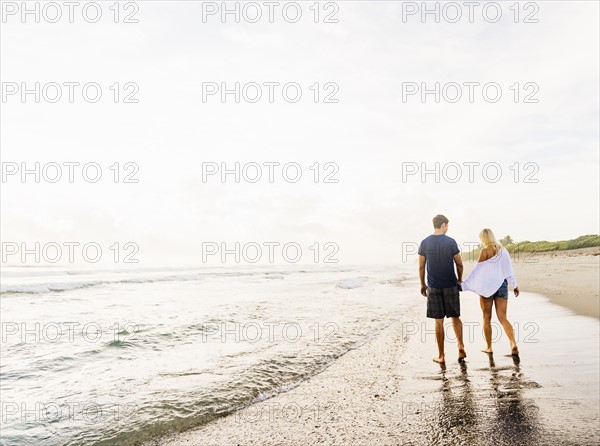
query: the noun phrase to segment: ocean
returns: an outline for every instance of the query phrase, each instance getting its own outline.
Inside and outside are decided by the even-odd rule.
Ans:
[[[56,267],[4,267],[2,271],[1,306],[2,333],[0,374],[2,445],[132,445],[198,425],[291,388],[324,369],[344,353],[361,345],[421,302],[413,271],[404,267],[332,267],[288,265],[284,267],[188,268],[111,270]]]

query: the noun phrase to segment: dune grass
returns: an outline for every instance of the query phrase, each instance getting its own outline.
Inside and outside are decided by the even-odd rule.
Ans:
[[[532,242],[528,240],[505,245],[505,247],[511,254],[526,253],[563,251],[600,246],[600,235],[584,235],[570,240],[556,241],[552,242],[546,241],[538,241]],[[482,248],[478,248],[463,255],[463,258],[473,259],[477,259]]]

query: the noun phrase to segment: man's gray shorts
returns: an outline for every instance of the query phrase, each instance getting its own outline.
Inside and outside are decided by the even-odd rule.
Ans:
[[[450,288],[437,288],[427,287],[427,318],[442,319],[445,317],[460,317],[460,303],[458,285]]]

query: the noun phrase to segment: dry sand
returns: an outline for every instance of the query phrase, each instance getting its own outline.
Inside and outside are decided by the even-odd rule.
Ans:
[[[513,265],[521,291],[535,292],[549,297],[551,301],[572,310],[578,314],[600,318],[600,248],[585,248],[576,250],[539,253],[523,253],[513,256]],[[465,278],[477,262],[470,261],[465,263]]]
[[[553,302],[571,309],[579,314],[600,318],[600,248],[587,248],[579,250],[565,251],[553,253],[537,253],[533,255],[523,255],[515,259],[514,267],[521,289],[542,294],[550,298]]]
[[[326,370],[290,390],[194,429],[158,440],[150,444],[171,446],[238,445],[421,445],[588,445],[600,443],[599,410],[599,327],[597,319],[579,315],[552,303],[545,297],[527,291],[547,289],[553,301],[570,303],[569,307],[582,314],[594,314],[598,298],[598,256],[540,256],[535,264],[515,263],[522,293],[518,299],[510,298],[509,318],[513,324],[521,352],[520,362],[502,354],[509,351],[508,341],[494,321],[495,353],[493,358],[479,351],[483,346],[478,299],[473,293],[461,293],[462,318],[465,323],[465,342],[469,357],[462,366],[456,360],[456,349],[451,327],[447,332],[447,364],[444,369],[430,360],[436,352],[432,321],[425,318],[425,302],[418,296],[418,282],[409,282],[399,296],[414,302],[412,309],[371,341],[341,357]],[[566,288],[559,293],[552,288]]]

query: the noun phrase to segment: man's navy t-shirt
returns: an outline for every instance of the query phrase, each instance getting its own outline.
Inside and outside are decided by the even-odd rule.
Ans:
[[[427,283],[429,287],[436,288],[449,288],[457,286],[457,278],[455,274],[453,257],[460,252],[455,240],[445,235],[430,235],[421,242],[418,252],[418,254],[426,257]]]

